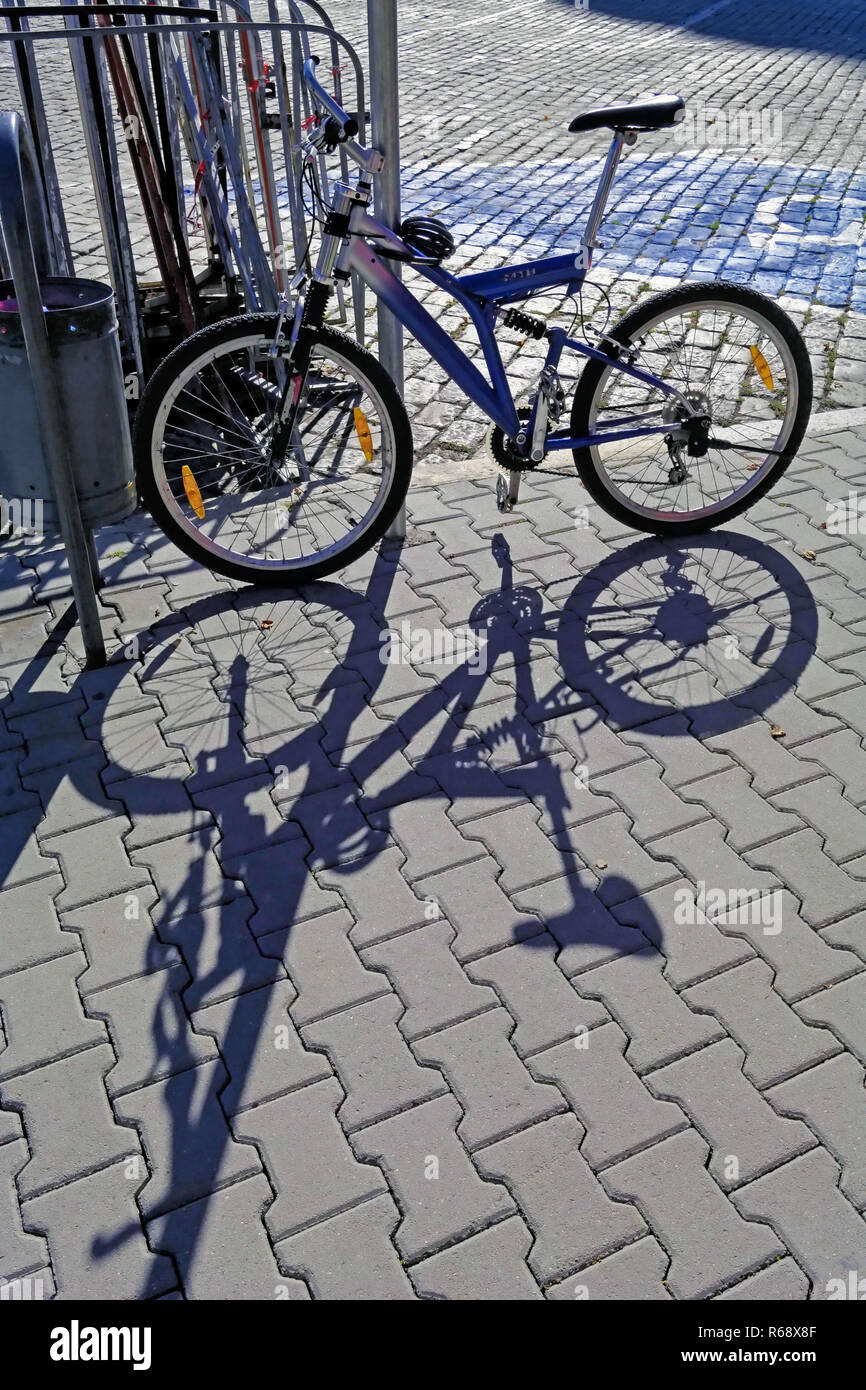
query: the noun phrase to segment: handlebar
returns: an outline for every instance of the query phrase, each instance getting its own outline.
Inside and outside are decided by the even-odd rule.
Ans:
[[[316,77],[316,68],[320,60],[316,57],[308,57],[303,64],[303,76],[307,86],[318,103],[328,112],[329,116],[339,127],[338,142],[342,143],[357,135],[359,128],[357,120],[346,113],[336,100],[329,94]]]

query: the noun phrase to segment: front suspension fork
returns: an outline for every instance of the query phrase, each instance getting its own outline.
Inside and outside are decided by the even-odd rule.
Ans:
[[[285,359],[287,373],[277,417],[277,425],[271,441],[270,462],[276,465],[282,463],[294,431],[311,361],[312,351],[318,334],[324,322],[327,305],[332,285],[313,279],[307,290],[299,323]]]

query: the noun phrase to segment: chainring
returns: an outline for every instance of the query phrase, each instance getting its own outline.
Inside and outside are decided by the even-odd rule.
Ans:
[[[501,427],[494,425],[488,436],[488,444],[493,457],[498,466],[506,471],[537,471],[537,465],[531,459],[518,456],[512,449],[512,442],[505,437]],[[521,422],[528,422],[531,416],[531,410],[527,408],[520,408],[517,413]]]

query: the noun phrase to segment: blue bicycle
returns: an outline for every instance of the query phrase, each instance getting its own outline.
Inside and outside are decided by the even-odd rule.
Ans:
[[[405,499],[413,466],[412,429],[397,388],[373,355],[324,321],[334,285],[358,275],[492,422],[491,449],[500,467],[497,502],[506,511],[518,501],[520,478],[560,450],[572,451],[580,481],[600,507],[639,530],[668,535],[706,530],[737,515],[771,488],[793,458],[804,436],[811,408],[812,374],[805,344],[790,318],[771,300],[743,286],[718,282],[685,284],[647,299],[590,344],[516,306],[555,289],[577,296],[586,278],[614,175],[624,149],[643,133],[672,127],[684,118],[684,101],[674,95],[589,111],[571,122],[572,133],[611,128],[613,137],[582,240],[575,253],[453,277],[442,265],[455,246],[448,229],[433,216],[410,215],[396,231],[370,215],[371,179],[384,166],[381,152],[357,144],[358,126],[316,79],[316,59],[308,59],[303,74],[317,105],[317,120],[305,145],[302,176],[322,233],[315,265],[308,256],[278,314],[247,315],[201,330],[177,348],[157,370],[140,403],[134,441],[140,490],[154,517],[181,549],[219,573],[247,582],[291,585],[322,577],[350,563],[382,537]],[[394,273],[395,263],[410,265],[463,306],[480,340],[487,377]],[[537,381],[522,410],[513,398],[495,334],[500,326],[547,345]],[[356,184],[339,183],[326,207],[316,173],[318,159],[342,144],[361,170]],[[566,350],[587,359],[574,391],[568,421],[560,365]]]

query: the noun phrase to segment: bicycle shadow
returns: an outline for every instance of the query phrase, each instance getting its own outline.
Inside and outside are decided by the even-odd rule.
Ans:
[[[561,862],[564,903],[549,918],[516,909],[496,945],[546,943],[552,935],[560,949],[597,947],[620,952],[625,931],[596,889],[607,885],[609,902],[640,896],[637,886],[612,874],[598,884],[570,843],[576,805],[566,778],[551,757],[550,733],[573,725],[577,737],[565,745],[578,766],[581,740],[600,721],[622,730],[662,719],[672,708],[651,692],[698,651],[712,616],[740,626],[751,600],[735,597],[745,563],[776,581],[751,601],[764,626],[770,599],[790,613],[790,629],[769,642],[760,634],[751,655],[772,661],[750,689],[748,707],[721,696],[686,715],[700,735],[740,723],[794,684],[815,646],[816,612],[805,584],[778,552],[732,533],[721,533],[689,545],[641,541],[613,555],[579,581],[561,608],[546,609],[540,588],[514,582],[509,548],[500,535],[492,543],[501,568],[501,587],[478,601],[468,619],[486,655],[483,672],[474,658],[447,670],[433,666],[421,691],[397,702],[398,713],[368,735],[371,706],[388,679],[389,664],[381,659],[400,551],[381,551],[362,595],[334,582],[314,585],[301,597],[283,596],[270,608],[281,620],[260,617],[267,599],[232,592],[187,604],[181,618],[206,632],[198,651],[225,706],[225,740],[207,751],[207,789],[222,789],[222,806],[214,812],[225,877],[242,880],[251,908],[238,919],[236,896],[212,906],[217,919],[215,954],[203,918],[204,865],[210,841],[204,831],[190,837],[188,868],[182,882],[153,909],[154,932],[142,967],[148,972],[164,969],[166,946],[179,950],[197,1001],[230,991],[218,1049],[228,1068],[211,1090],[211,1101],[242,1098],[262,1052],[274,989],[287,978],[280,954],[264,954],[304,922],[307,932],[320,913],[304,904],[320,864],[347,882],[388,846],[393,808],[422,796],[439,802],[454,821],[469,807],[476,816],[522,800],[535,810]],[[216,1128],[190,1087],[202,1034],[177,1027],[176,996],[167,989],[154,1020],[154,1072],[164,1074],[162,1104],[170,1116],[169,1147],[163,1157],[159,1206],[148,1205],[147,1184],[142,1188],[145,1216],[159,1223],[155,1250],[172,1254],[187,1285],[196,1285],[196,1256],[206,1235],[209,1199],[224,1182],[224,1165],[233,1140],[228,1124]],[[110,783],[132,821],[163,801],[166,815],[177,807],[178,780],[153,773]],[[257,702],[274,699],[282,681],[305,720],[264,741],[247,733]],[[141,654],[140,686],[158,688],[170,666],[180,613],[151,629],[153,644]],[[286,781],[276,830],[271,812],[256,813],[246,794],[257,780],[270,779],[273,803],[276,768]],[[104,671],[103,731],[114,695],[136,674],[120,662]],[[93,1258],[104,1258],[141,1232],[136,1223],[93,1239]],[[192,706],[201,693],[200,666],[173,675],[170,704],[187,683]],[[538,650],[546,672],[553,647],[559,674],[550,690],[538,693],[534,668]],[[157,1257],[139,1298],[157,1296],[166,1286]],[[710,599],[705,581],[711,550],[726,559]],[[87,795],[80,763],[57,770],[56,788],[65,774]],[[647,945],[663,942],[662,923],[646,920]],[[383,767],[407,764],[384,788],[375,782]],[[247,640],[252,632],[256,651],[267,645],[267,660],[258,663]],[[321,639],[329,630],[333,644],[323,659]],[[234,623],[245,612],[253,626]],[[73,701],[84,675],[68,691]],[[28,688],[26,671],[15,690]]]

